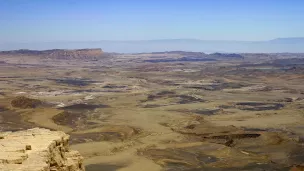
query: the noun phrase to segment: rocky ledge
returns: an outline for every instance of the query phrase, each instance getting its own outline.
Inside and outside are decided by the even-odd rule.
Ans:
[[[57,131],[51,131],[47,129],[37,128],[27,130],[15,132],[0,132],[0,170],[3,171],[85,171],[84,167],[82,163],[83,159],[79,152],[75,151],[69,150],[69,136],[63,132]]]

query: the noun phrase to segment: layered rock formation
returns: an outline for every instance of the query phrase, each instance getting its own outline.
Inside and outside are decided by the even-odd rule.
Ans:
[[[4,132],[0,133],[0,170],[3,171],[84,171],[84,167],[82,163],[83,159],[79,153],[80,152],[69,150],[68,140],[69,142],[69,136],[63,132],[55,131],[51,131],[47,129],[35,128],[29,130],[14,132]]]

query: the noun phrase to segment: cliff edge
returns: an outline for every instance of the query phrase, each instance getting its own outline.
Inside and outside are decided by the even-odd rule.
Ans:
[[[3,171],[85,171],[84,167],[82,163],[83,159],[79,152],[75,151],[69,150],[69,136],[63,132],[57,131],[51,131],[47,129],[39,128],[29,129],[29,130],[14,132],[0,132],[0,170]]]

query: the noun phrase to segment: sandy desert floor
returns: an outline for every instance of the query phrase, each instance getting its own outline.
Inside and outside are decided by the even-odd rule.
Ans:
[[[154,171],[165,171],[232,170],[289,170],[293,167],[304,163],[304,69],[288,69],[270,65],[263,68],[254,65],[248,66],[239,61],[201,62],[143,62],[144,55],[118,55],[103,62],[61,62],[58,66],[55,61],[47,63],[38,63],[21,64],[14,61],[7,60],[5,64],[0,64],[0,131],[11,131],[36,127],[43,127],[68,133],[71,137],[71,148],[79,151],[85,158],[86,171],[133,171],[137,170]],[[23,101],[13,106],[11,101],[21,96],[39,100],[36,106],[28,107],[22,106]]]

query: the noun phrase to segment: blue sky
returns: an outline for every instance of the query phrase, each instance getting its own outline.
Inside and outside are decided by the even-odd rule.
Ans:
[[[163,39],[176,39],[183,38],[213,40],[267,40],[280,37],[304,37],[304,0],[148,0],[34,0],[0,0],[0,42],[38,42],[61,41],[85,41],[108,40],[140,40]]]

